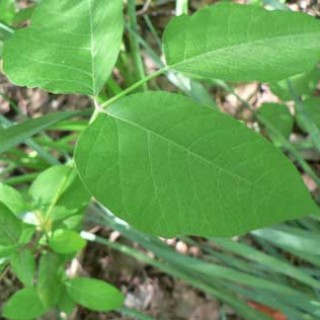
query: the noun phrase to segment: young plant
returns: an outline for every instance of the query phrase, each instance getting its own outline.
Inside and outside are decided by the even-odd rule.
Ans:
[[[285,78],[291,93],[295,90],[290,86],[303,72],[311,75],[320,55],[320,24],[315,18],[299,13],[266,10],[256,6],[221,3],[203,9],[191,16],[181,16],[173,19],[166,28],[163,38],[165,66],[107,100],[99,94],[112,73],[122,43],[123,27],[122,0],[105,1],[93,0],[43,0],[34,11],[31,26],[17,31],[5,41],[3,52],[3,70],[13,84],[22,86],[37,87],[55,93],[76,93],[90,96],[96,109],[77,143],[74,156],[75,170],[68,167],[55,167],[44,173],[31,185],[30,194],[39,209],[30,211],[39,218],[37,224],[41,236],[34,238],[32,232],[21,244],[18,239],[24,224],[15,215],[25,211],[13,210],[2,200],[3,223],[13,225],[14,243],[8,243],[4,234],[2,244],[11,256],[10,247],[30,244],[42,247],[37,280],[31,283],[24,274],[20,279],[32,286],[11,298],[4,310],[6,317],[19,318],[9,312],[21,299],[40,299],[41,313],[59,304],[59,296],[66,297],[95,310],[105,310],[118,307],[122,299],[114,288],[86,279],[67,279],[61,269],[69,257],[69,245],[76,251],[82,248],[81,240],[74,230],[60,225],[66,222],[66,211],[59,206],[60,197],[69,203],[72,212],[77,209],[78,198],[69,187],[72,182],[64,170],[77,179],[76,188],[87,191],[115,214],[140,230],[157,236],[172,237],[178,235],[231,236],[299,217],[318,214],[318,209],[305,187],[294,165],[273,145],[238,121],[193,99],[177,94],[153,91],[131,94],[135,90],[157,76],[168,73],[180,73],[196,79],[218,79],[235,82],[259,81],[272,83],[275,90],[281,90]],[[4,130],[2,134],[12,138],[2,152],[45,128],[49,122],[31,122]],[[258,116],[264,124],[271,124],[271,139],[280,132],[281,143],[292,126],[291,120],[274,124],[269,111],[270,105],[264,107]],[[94,292],[114,295],[101,306],[98,298],[85,296],[90,285]],[[53,267],[55,279],[47,279],[41,268]],[[62,283],[49,293],[44,283]],[[54,123],[73,115],[65,114],[51,119]],[[316,127],[311,127],[312,137],[317,137]],[[21,126],[29,129],[19,136]],[[279,114],[286,114],[279,106]],[[4,146],[8,139],[2,138]],[[37,210],[44,213],[36,215]],[[69,295],[62,294],[64,289]]]
[[[67,276],[65,270],[77,253],[85,247],[86,242],[80,235],[84,209],[90,200],[90,196],[83,186],[74,168],[60,165],[62,166],[54,166],[40,174],[30,187],[25,200],[17,190],[0,183],[0,207],[1,211],[0,246],[1,265],[5,266],[9,263],[14,273],[24,286],[24,289],[17,291],[3,307],[3,316],[9,319],[31,319],[38,318],[49,311],[57,313],[64,312],[68,314],[72,313],[74,306],[78,303],[92,310],[106,311],[120,307],[123,301],[122,295],[112,286],[102,281],[73,275]]]

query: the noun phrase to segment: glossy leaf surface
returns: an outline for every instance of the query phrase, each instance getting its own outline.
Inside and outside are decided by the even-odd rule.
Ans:
[[[32,23],[30,27],[16,32],[5,44],[3,54],[3,69],[12,82],[17,85],[42,88],[51,92],[60,93],[71,93],[75,92],[90,95],[97,95],[110,75],[117,58],[122,38],[123,27],[122,8],[122,0],[105,1],[95,0],[85,0],[81,1],[75,0],[47,0],[41,2],[33,14]]]
[[[235,4],[221,3],[199,11],[191,17],[183,16],[175,18],[168,26],[164,35],[164,43],[165,55],[168,66],[176,70],[195,77],[215,78],[232,81],[250,81],[255,80],[267,82],[278,81],[309,70],[317,63],[320,56],[320,22],[309,16],[299,13],[279,11],[268,11],[259,7]]]
[[[82,135],[76,149],[75,159],[80,176],[93,195],[113,212],[134,226],[146,232],[169,237],[179,234],[189,234],[205,236],[230,236],[289,219],[310,214],[317,210],[292,163],[278,150],[263,138],[248,129],[242,124],[218,111],[202,106],[187,98],[172,94],[151,92],[133,95],[118,101],[107,109],[107,114],[101,114],[98,118]]]

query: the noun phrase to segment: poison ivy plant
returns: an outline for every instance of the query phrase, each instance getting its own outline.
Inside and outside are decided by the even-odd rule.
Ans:
[[[238,121],[212,108],[178,94],[155,92],[128,95],[148,81],[164,73],[183,73],[189,76],[238,82],[255,80],[272,83],[271,88],[282,100],[300,102],[299,95],[307,106],[306,95],[312,95],[318,78],[318,70],[314,68],[320,57],[320,23],[312,17],[298,13],[265,10],[259,7],[225,3],[209,6],[190,17],[184,16],[172,19],[164,32],[163,43],[165,63],[157,61],[163,68],[140,80],[123,91],[109,78],[115,65],[122,41],[123,27],[122,0],[105,1],[93,0],[42,0],[35,8],[9,22],[13,28],[33,11],[31,25],[21,30],[15,30],[3,25],[12,36],[6,37],[3,54],[3,70],[14,84],[30,87],[38,87],[54,93],[77,93],[90,96],[96,108],[87,127],[78,140],[73,161],[68,165],[54,166],[39,174],[23,195],[6,185],[0,184],[0,249],[1,267],[10,264],[25,288],[14,294],[3,307],[3,315],[10,319],[38,318],[51,310],[62,310],[70,314],[77,303],[98,312],[120,308],[123,302],[123,295],[109,284],[94,279],[78,278],[70,279],[65,272],[67,265],[86,244],[80,233],[84,212],[92,196],[120,217],[141,230],[157,235],[169,237],[188,234],[203,236],[232,236],[294,218],[318,213],[318,209],[305,187],[292,162],[276,147]],[[51,126],[80,113],[76,112],[61,112],[0,129],[0,153],[7,152]],[[292,118],[285,105],[263,105],[256,115],[263,125],[268,123],[286,140],[292,129]],[[291,99],[282,89],[284,83],[292,83],[298,97]],[[107,82],[116,95],[105,101],[106,92],[98,96]],[[197,82],[197,100],[215,106],[207,97],[199,99],[199,92],[205,92],[201,84]],[[266,126],[266,132],[274,141],[273,132]],[[54,156],[40,149],[46,159]],[[0,0],[1,5],[14,3]]]
[[[295,170],[288,160],[260,137],[235,121],[215,111],[206,109],[185,98],[163,93],[151,93],[134,96],[112,103],[128,91],[103,105],[112,105],[92,123],[79,140],[75,158],[76,166],[85,185],[97,199],[129,222],[148,232],[169,236],[177,234],[218,235],[233,235],[284,220],[315,213],[317,210]],[[159,74],[169,68],[199,77],[212,77],[236,81],[276,81],[312,69],[319,58],[320,24],[315,19],[302,14],[276,11],[270,12],[258,7],[222,3],[201,10],[191,17],[183,16],[174,19],[165,30],[164,45],[167,67],[154,75]],[[15,83],[40,87],[56,92],[76,92],[95,96],[106,81],[115,62],[121,39],[122,30],[121,1],[104,4],[93,0],[79,2],[46,0],[41,3],[34,13],[31,27],[17,32],[5,45],[4,70]],[[64,205],[59,206],[59,195],[70,182],[61,167],[52,170],[52,184],[40,191],[34,183],[30,190],[32,196],[41,207],[48,225],[69,215]]]

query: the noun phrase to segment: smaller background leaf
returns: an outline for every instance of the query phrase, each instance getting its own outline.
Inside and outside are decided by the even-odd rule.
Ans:
[[[41,209],[41,210],[44,215],[48,214],[53,221],[61,220],[73,214],[77,214],[90,200],[90,196],[80,180],[76,172],[72,167],[66,166],[54,166],[40,174],[29,189],[29,193],[34,202],[34,206]]]
[[[78,303],[83,306],[89,309],[97,311],[107,311],[111,310],[116,309],[122,306],[124,298],[120,291],[111,285],[103,281],[89,278],[76,278],[67,283],[67,288],[68,292],[73,299]]]
[[[67,291],[66,287],[63,287],[58,304],[59,307],[62,312],[64,312],[69,315],[70,314],[72,313],[76,305],[75,301],[71,298]]]
[[[33,281],[35,273],[36,265],[36,264],[33,252],[29,249],[24,249],[19,252],[18,252],[11,256],[10,260],[11,266],[15,274],[22,283],[26,286],[33,286]]]
[[[37,319],[45,313],[46,309],[41,302],[38,296],[35,288],[31,287],[32,288],[26,288],[19,291],[14,294],[4,306],[3,311],[3,315],[5,318],[17,320],[33,319]]]
[[[75,253],[80,250],[84,248],[86,244],[86,242],[78,233],[71,230],[67,230],[59,229],[58,231],[57,229],[49,240],[49,245],[56,253],[61,254],[68,254]]]
[[[310,71],[305,73],[299,74],[290,78],[289,78],[295,91],[298,96],[306,95],[307,96],[313,94],[315,90],[320,79],[320,71],[318,67],[316,67]],[[270,86],[271,91],[284,101],[294,100],[290,91],[288,87],[288,79],[275,83],[271,83]]]
[[[265,103],[258,109],[257,114],[258,118],[261,117],[271,124],[273,128],[277,130],[283,137],[288,138],[293,128],[294,121],[292,116],[289,110],[285,105],[274,103]],[[267,131],[268,135],[272,138],[274,138],[271,132]]]
[[[20,217],[27,209],[27,205],[22,196],[18,191],[11,187],[5,184],[1,183],[0,184],[0,202],[1,202],[11,210],[16,216]]]
[[[37,288],[39,297],[43,304],[47,307],[51,307],[58,303],[60,296],[62,288],[62,261],[60,257],[55,254],[51,253],[43,253],[40,260],[39,269]]]
[[[311,118],[317,127],[320,128],[320,99],[318,98],[310,98],[302,102],[304,117],[301,113],[297,107],[296,121],[298,125],[302,130],[306,132],[308,131],[305,124],[303,119],[306,118],[306,119]]]

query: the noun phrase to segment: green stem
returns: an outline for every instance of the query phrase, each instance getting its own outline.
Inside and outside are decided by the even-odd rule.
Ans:
[[[128,88],[124,90],[117,95],[108,100],[102,104],[101,104],[100,108],[106,108],[121,98],[125,96],[149,81],[164,73],[170,68],[167,67],[165,67],[147,76],[134,84]]]
[[[6,32],[12,34],[14,33],[14,29],[13,29],[6,25],[0,22],[0,29],[1,29]]]
[[[136,80],[138,81],[145,78],[145,73],[143,64],[140,53],[139,41],[138,40],[134,33],[129,33],[130,48],[134,66],[136,74]],[[132,28],[137,34],[138,32],[138,26],[136,12],[136,1],[134,0],[128,0],[127,5],[128,9],[129,23],[130,28]],[[143,91],[147,91],[148,90],[147,83],[143,83],[141,86]]]

